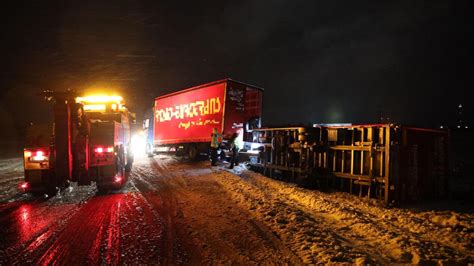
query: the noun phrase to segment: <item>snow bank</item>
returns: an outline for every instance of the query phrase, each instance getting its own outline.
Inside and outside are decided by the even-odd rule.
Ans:
[[[10,158],[6,159],[0,159],[0,202],[10,201],[12,198],[19,197],[21,193],[18,189],[18,185],[23,179],[23,158]]]
[[[354,263],[411,263],[416,264],[428,262],[435,263],[465,263],[474,261],[473,245],[474,241],[474,215],[462,213],[442,211],[431,211],[419,212],[394,208],[390,209],[380,206],[377,202],[345,193],[326,193],[300,188],[294,185],[274,180],[247,170],[241,166],[232,171],[216,171],[217,180],[231,193],[234,200],[252,211],[253,215],[262,220],[281,238],[286,240],[294,251],[307,263],[347,262]]]

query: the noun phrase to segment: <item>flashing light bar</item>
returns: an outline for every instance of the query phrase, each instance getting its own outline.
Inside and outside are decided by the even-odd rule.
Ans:
[[[96,104],[94,105],[84,105],[84,111],[105,111],[106,109],[106,105],[104,104]]]
[[[123,102],[123,98],[122,96],[112,95],[114,96],[98,95],[93,95],[89,96],[81,97],[76,97],[76,102],[79,103],[103,103],[114,102],[119,103]]]

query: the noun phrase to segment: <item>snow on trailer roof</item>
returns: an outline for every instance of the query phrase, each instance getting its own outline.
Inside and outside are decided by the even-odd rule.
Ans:
[[[263,91],[265,89],[264,88],[246,83],[244,82],[239,81],[229,78],[225,78],[227,79],[223,79],[207,83],[199,85],[189,88],[180,90],[164,95],[156,97],[155,100],[168,97],[186,92],[217,84],[226,82],[231,81],[237,83]]]

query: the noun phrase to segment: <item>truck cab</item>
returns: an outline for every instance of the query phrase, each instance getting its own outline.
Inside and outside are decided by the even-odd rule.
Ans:
[[[94,95],[81,97],[72,92],[57,93],[53,92],[47,92],[47,98],[53,105],[54,124],[47,126],[29,128],[28,139],[28,147],[24,149],[25,182],[21,183],[19,187],[23,192],[40,192],[55,193],[58,188],[66,187],[70,181],[76,182],[80,185],[90,185],[95,182],[99,191],[106,191],[120,188],[127,182],[127,174],[131,169],[133,162],[133,155],[131,151],[131,124],[134,120],[134,115],[128,111],[121,96]]]

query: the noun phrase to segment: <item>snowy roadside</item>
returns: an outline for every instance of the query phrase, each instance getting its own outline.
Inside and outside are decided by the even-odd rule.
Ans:
[[[9,202],[21,200],[30,200],[36,198],[31,195],[22,193],[18,188],[18,184],[24,180],[23,158],[9,158],[0,160],[0,202]],[[78,203],[86,200],[97,193],[95,186],[89,186],[79,187],[76,183],[72,183],[69,187],[59,193],[49,201],[49,205],[57,202],[62,203],[73,202]]]
[[[236,202],[249,209],[256,218],[263,221],[279,237],[287,242],[290,248],[303,259],[305,263],[349,262],[356,263],[412,263],[417,264],[427,262],[442,263],[461,263],[474,262],[474,215],[449,211],[432,211],[416,212],[397,208],[388,209],[361,198],[345,193],[334,193],[330,194],[299,188],[294,185],[277,181],[247,170],[242,165],[232,171],[215,171],[218,182],[228,190]]]
[[[0,202],[8,201],[16,197],[20,197],[22,195],[18,189],[18,183],[22,181],[24,176],[23,175],[23,158],[10,158],[6,159],[0,159]]]

